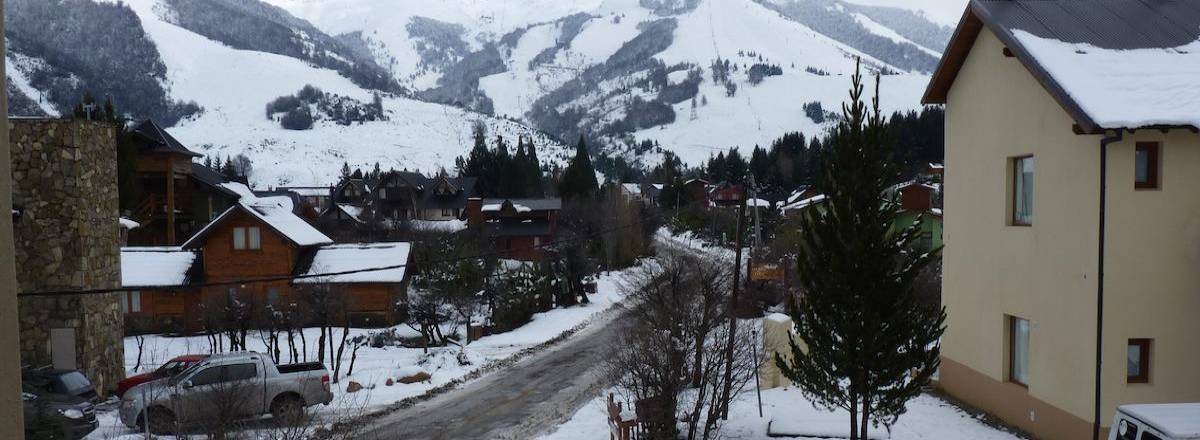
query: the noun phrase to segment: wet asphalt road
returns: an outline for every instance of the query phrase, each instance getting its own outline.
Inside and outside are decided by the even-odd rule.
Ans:
[[[603,386],[599,369],[611,343],[615,340],[626,320],[620,318],[621,310],[612,310],[609,317],[574,335],[559,345],[461,388],[415,406],[382,416],[370,424],[362,438],[373,439],[434,440],[465,439],[528,439],[545,432],[566,419],[595,396]]]

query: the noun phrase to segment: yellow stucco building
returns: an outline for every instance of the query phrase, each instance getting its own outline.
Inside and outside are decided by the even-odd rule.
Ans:
[[[1200,119],[1200,78],[1194,70],[1200,53],[1182,49],[1200,40],[1200,12],[1191,1],[972,0],[925,95],[926,104],[946,104],[946,195],[943,301],[948,314],[939,384],[949,393],[1043,439],[1090,439],[1096,432],[1104,439],[1115,407],[1122,404],[1200,401],[1200,186],[1200,135],[1192,118]]]

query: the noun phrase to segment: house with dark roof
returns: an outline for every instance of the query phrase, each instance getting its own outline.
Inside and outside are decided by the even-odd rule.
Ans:
[[[490,239],[496,252],[502,253],[504,258],[519,260],[537,260],[544,257],[545,251],[542,246],[554,241],[558,228],[558,218],[562,207],[561,198],[527,198],[523,199],[479,198],[470,198],[467,202],[466,215],[469,226],[483,231]]]
[[[142,244],[173,245],[193,232],[192,189],[189,183],[193,168],[191,159],[202,156],[188,149],[152,120],[146,120],[133,128],[130,139],[137,151],[137,174],[140,184],[142,199],[131,212],[131,218],[143,226],[130,235],[131,242]]]
[[[1160,0],[971,0],[925,93],[923,103],[945,105],[946,208],[942,300],[949,313],[941,348],[940,385],[946,392],[1042,439],[1105,439],[1116,407],[1128,403],[1200,402],[1200,350],[1195,350],[1200,321],[1193,316],[1200,308],[1200,198],[1200,36],[1200,2]]]
[[[334,189],[332,203],[320,214],[320,224],[330,233],[375,219],[398,222],[413,220],[434,221],[449,221],[463,218],[468,199],[475,195],[476,178],[439,176],[431,178],[416,172],[392,170],[381,174],[378,183],[371,187],[363,179],[348,179]]]

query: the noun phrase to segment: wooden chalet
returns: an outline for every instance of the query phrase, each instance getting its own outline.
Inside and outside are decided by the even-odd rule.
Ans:
[[[128,218],[140,224],[139,228],[130,231],[129,243],[137,245],[176,245],[186,239],[236,202],[239,196],[221,185],[230,181],[218,172],[192,160],[202,155],[188,149],[152,120],[145,120],[132,130],[131,139],[136,151],[136,165],[141,199],[129,213]]]
[[[501,253],[504,258],[527,261],[542,259],[545,253],[540,246],[553,240],[557,232],[557,222],[561,207],[561,199],[555,198],[523,199],[490,199],[470,198],[467,203],[468,226],[481,228],[490,238],[496,251]]]
[[[266,310],[297,307],[306,313],[312,311],[310,289],[327,289],[325,294],[340,302],[334,311],[337,320],[348,319],[356,325],[390,325],[402,318],[407,282],[405,266],[410,250],[409,243],[335,244],[297,214],[294,197],[285,196],[257,197],[241,184],[227,184],[241,199],[179,247],[124,248],[122,261],[123,281],[129,290],[126,300],[127,315],[146,321],[152,327],[199,331],[219,319],[220,311],[235,302],[249,306],[256,325],[265,325]],[[213,286],[206,284],[278,277],[273,281]],[[375,267],[402,265],[389,270],[346,273]],[[318,276],[338,271],[340,275]]]

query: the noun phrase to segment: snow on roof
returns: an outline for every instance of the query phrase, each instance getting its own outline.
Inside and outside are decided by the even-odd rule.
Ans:
[[[186,284],[188,280],[188,274],[196,260],[196,252],[176,247],[123,247],[121,251],[121,277],[122,287],[160,287],[181,286]]]
[[[656,189],[659,190],[661,190],[665,188],[665,184],[652,184],[651,186]]]
[[[137,222],[127,218],[121,217],[119,221],[120,226],[126,229],[137,229],[141,225]]]
[[[413,229],[428,231],[451,232],[455,232],[467,229],[468,226],[466,221],[456,219],[454,220],[439,221],[427,220],[412,220],[409,222]]]
[[[501,204],[487,204],[482,206],[481,211],[486,212],[497,212],[501,210],[503,205]],[[513,205],[514,209],[518,212],[530,212],[531,210],[529,207],[519,204],[514,203]]]
[[[929,163],[928,166],[932,169],[944,169],[944,164],[938,163]]]
[[[323,273],[333,273],[400,265],[406,265],[412,244],[405,242],[390,243],[340,244],[323,246],[317,249],[311,264],[301,275],[315,275]],[[297,279],[295,283],[346,283],[403,282],[406,271],[405,266],[383,270],[376,270],[349,274]]]
[[[765,207],[769,208],[772,204],[770,202],[762,199],[755,198],[747,199],[747,207]]]
[[[293,213],[293,202],[291,197],[285,196],[257,197],[248,187],[240,183],[231,182],[220,185],[240,195],[237,205],[231,207],[185,242],[182,247],[191,247],[196,242],[204,239],[213,228],[218,225],[235,210],[240,210],[258,219],[283,236],[298,246],[311,246],[332,243],[333,241],[304,220]]]
[[[825,200],[827,196],[823,195],[818,195],[789,204],[780,208],[781,211],[786,212],[790,210],[797,210],[802,209]]]
[[[307,222],[292,212],[292,200],[288,197],[269,197],[248,201],[244,199],[238,202],[243,207],[245,211],[256,217],[299,246],[308,246],[332,243],[332,240],[316,229]]]
[[[336,204],[336,207],[354,220],[361,223],[363,222],[361,216],[364,208],[350,204]]]
[[[288,187],[284,188],[278,188],[293,192],[301,196],[310,197],[331,197],[331,190],[327,187]]]
[[[1151,425],[1173,439],[1200,439],[1200,403],[1175,403],[1173,404],[1137,404],[1120,406],[1119,410]]]
[[[1012,33],[1036,60],[1095,123],[1101,128],[1135,128],[1159,125],[1200,127],[1200,81],[1195,80],[1200,76],[1200,40],[1179,47],[1118,50],[1101,48],[1087,43],[1069,43],[1049,38],[1042,38],[1023,30],[1016,29]]]
[[[641,195],[641,188],[639,184],[633,183],[622,183],[622,188],[627,192],[634,195]]]

